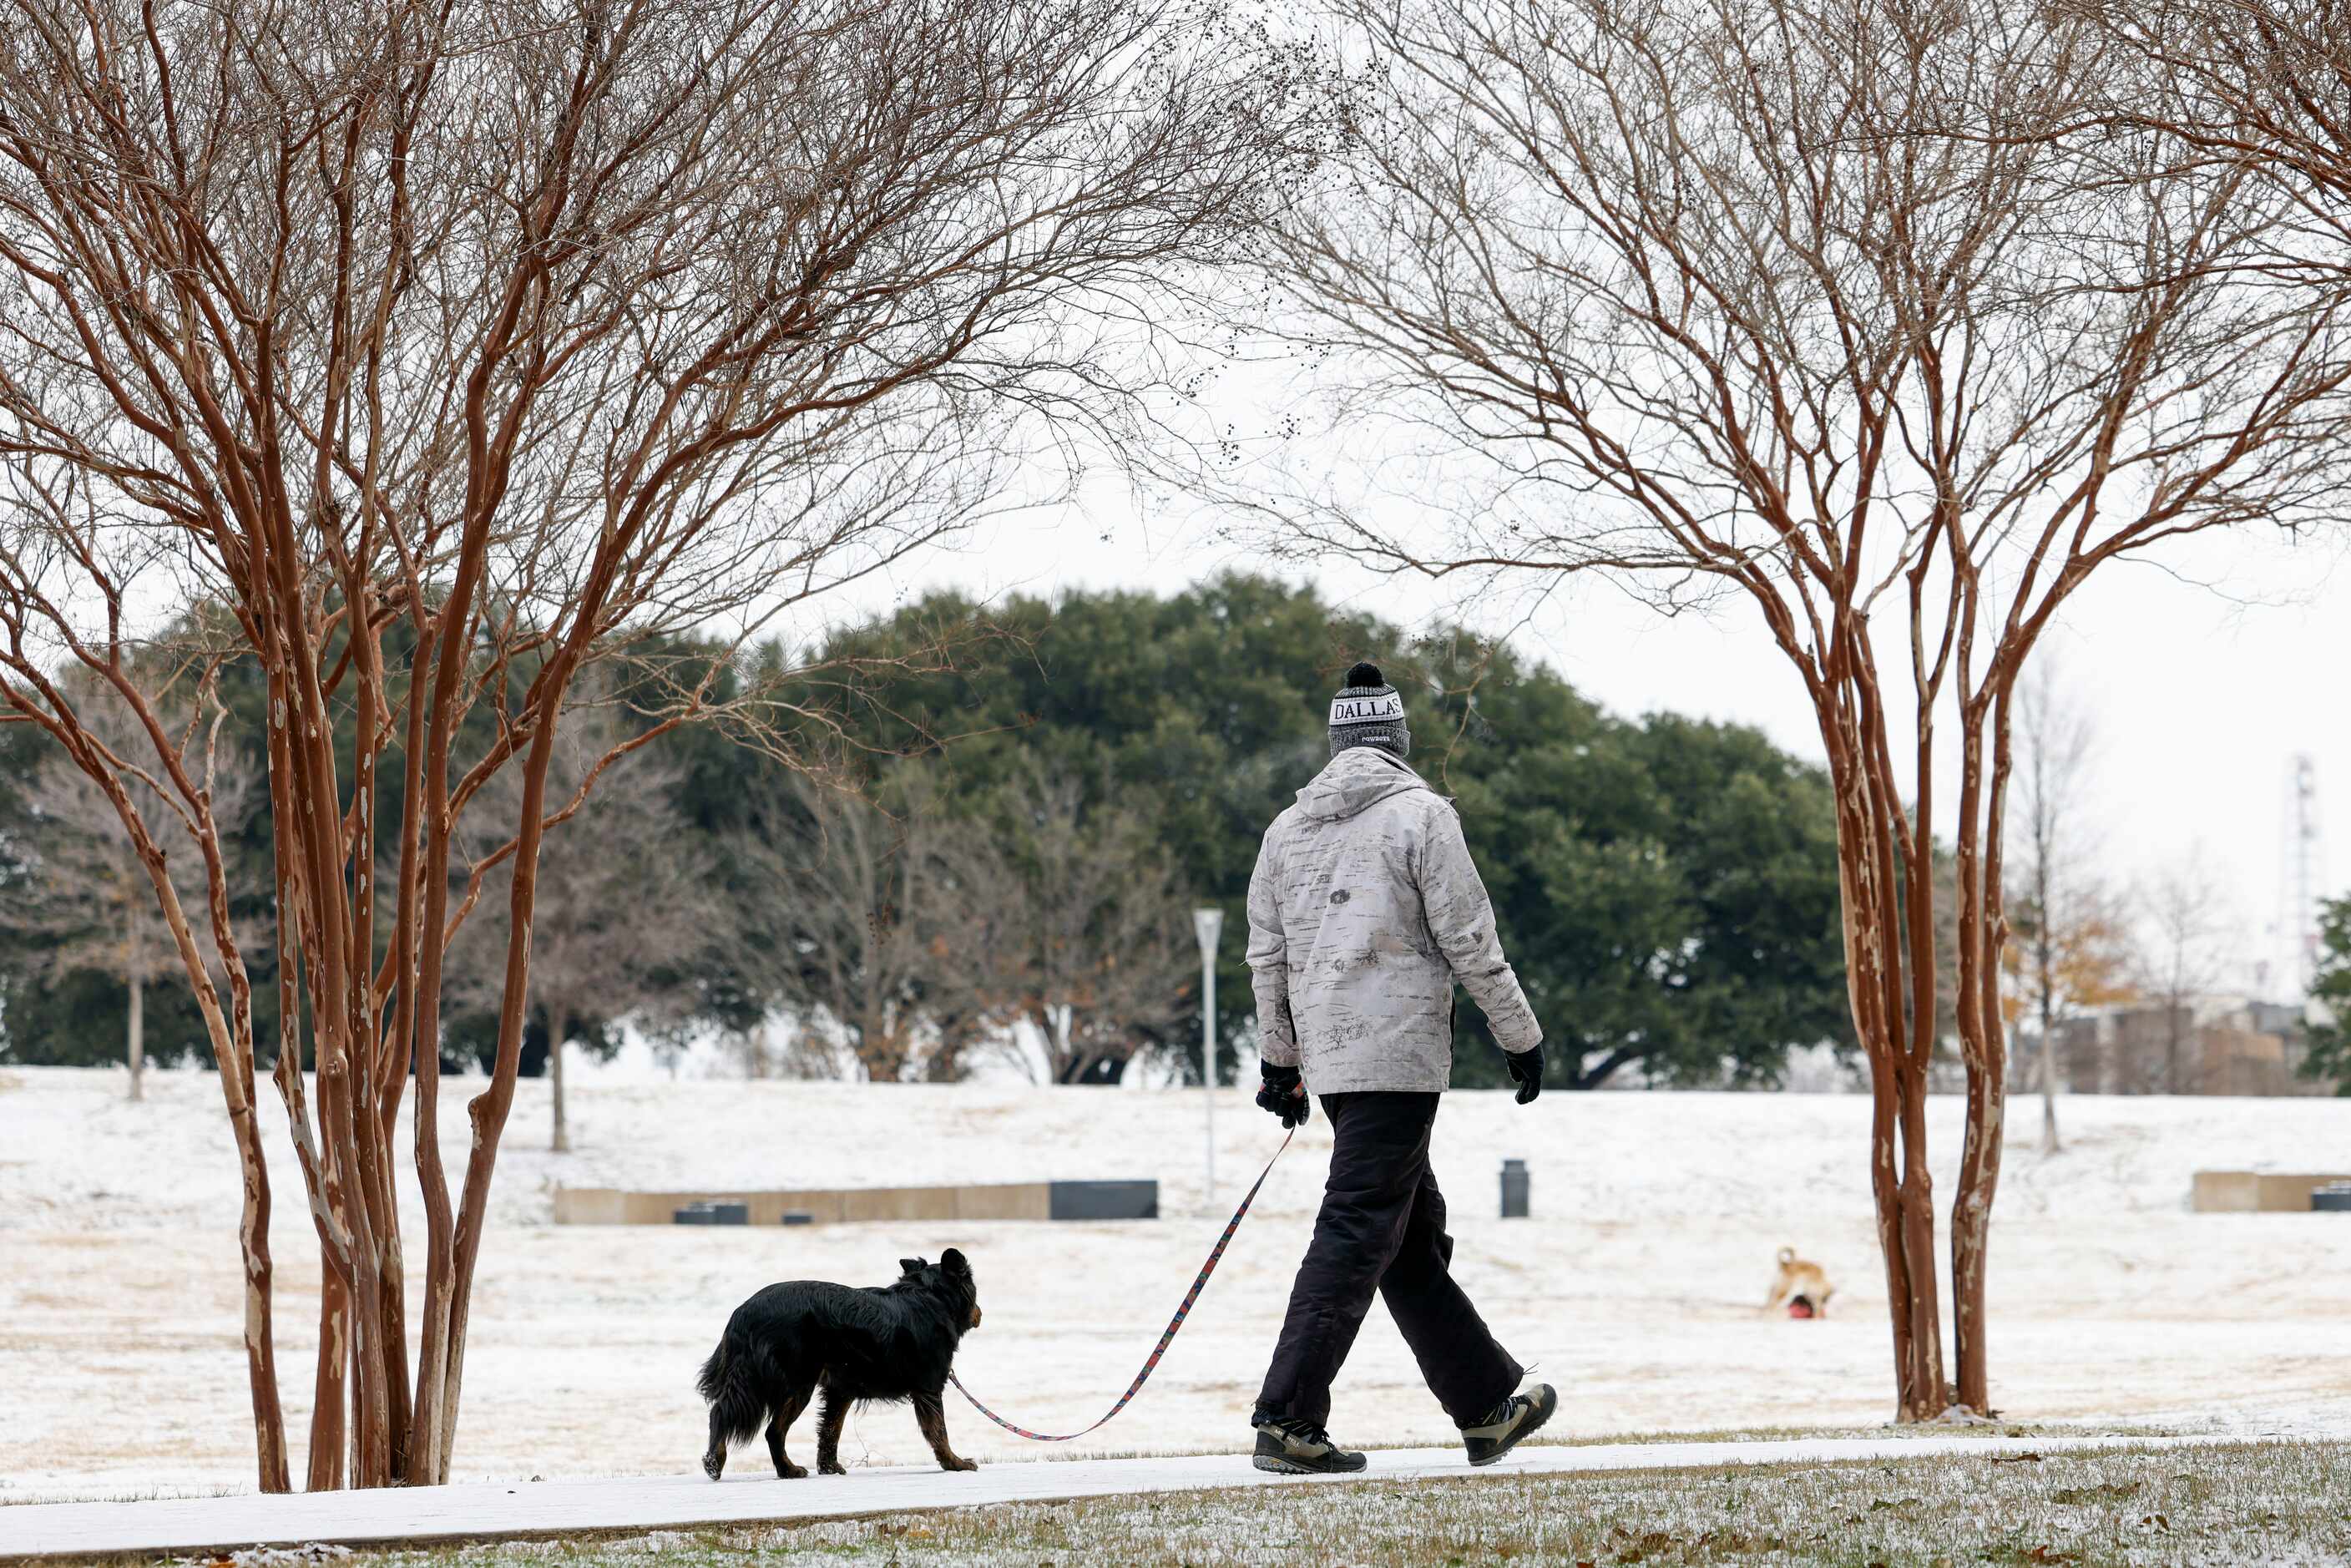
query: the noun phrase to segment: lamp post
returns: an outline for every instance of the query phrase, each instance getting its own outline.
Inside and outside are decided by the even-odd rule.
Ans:
[[[1222,911],[1216,908],[1200,908],[1194,911],[1194,923],[1201,956],[1203,977],[1203,999],[1201,1054],[1203,1074],[1207,1143],[1206,1193],[1207,1203],[1213,1207],[1215,1180],[1214,1134],[1214,1092],[1216,1085],[1215,1033],[1216,1002],[1215,981],[1215,959],[1222,925]]]

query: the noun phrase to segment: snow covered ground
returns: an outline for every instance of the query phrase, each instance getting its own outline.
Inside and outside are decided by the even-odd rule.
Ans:
[[[1216,1206],[1202,1192],[1200,1095],[986,1086],[949,1088],[715,1082],[607,1084],[590,1079],[572,1091],[573,1154],[547,1153],[545,1085],[524,1083],[502,1155],[474,1320],[457,1462],[459,1479],[678,1473],[699,1451],[704,1423],[691,1377],[737,1301],[777,1278],[884,1281],[900,1256],[960,1245],[975,1259],[987,1319],[958,1362],[974,1392],[1026,1427],[1071,1431],[1099,1416],[1132,1375],[1279,1130],[1234,1090],[1220,1097]],[[1452,1198],[1458,1270],[1506,1343],[1563,1390],[1562,1435],[1875,1425],[1889,1411],[1888,1340],[1867,1196],[1862,1096],[1552,1093],[1523,1111],[1502,1093],[1451,1096],[1437,1125],[1437,1167]],[[1999,1207],[1991,1289],[1995,1402],[2012,1418],[2234,1431],[2351,1433],[2351,1220],[2331,1216],[2195,1216],[2185,1206],[2196,1168],[2351,1169],[2351,1102],[2131,1099],[2066,1101],[2067,1154],[2043,1162],[2021,1103]],[[199,1073],[152,1073],[146,1104],[125,1102],[119,1072],[0,1070],[0,1500],[251,1483],[234,1237],[237,1177],[215,1081]],[[1237,1448],[1317,1196],[1329,1138],[1318,1118],[1291,1150],[1150,1387],[1117,1421],[1083,1442],[1041,1450],[951,1407],[956,1445],[982,1461]],[[695,1187],[882,1185],[1156,1176],[1166,1218],[1125,1225],[923,1225],[762,1229],[556,1228],[549,1222],[556,1185]],[[277,1191],[277,1335],[284,1398],[298,1453],[316,1337],[317,1255],[273,1093],[263,1110]],[[1452,1436],[1376,1306],[1341,1385],[1333,1429],[1352,1442],[1443,1444]],[[1830,1320],[1799,1323],[1757,1312],[1780,1244],[1823,1262],[1840,1288]],[[853,1423],[843,1457],[880,1467],[925,1457],[907,1412],[879,1409]],[[1535,1218],[1495,1218],[1499,1160],[1530,1161]],[[1945,1191],[1959,1147],[1959,1103],[1931,1107]],[[470,1081],[449,1085],[443,1125],[460,1129]]]
[[[780,1482],[765,1469],[713,1486],[700,1474],[507,1486],[497,1483],[270,1497],[257,1495],[37,1505],[0,1513],[0,1554],[34,1556],[224,1555],[261,1543],[309,1549],[394,1542],[413,1546],[508,1537],[573,1538],[588,1531],[689,1529],[727,1524],[791,1525],[897,1512],[1208,1490],[1361,1488],[1408,1480],[1457,1480],[1470,1473],[1454,1448],[1382,1451],[1368,1470],[1351,1476],[1297,1478],[1257,1472],[1233,1456],[1095,1460],[1055,1465],[1011,1464],[952,1475],[927,1465]],[[2014,1458],[2030,1453],[2084,1458],[2112,1449],[2105,1439],[1942,1437],[1928,1439],[1845,1439],[1523,1447],[1482,1476],[1489,1479],[1928,1458]],[[2135,1451],[2178,1456],[2206,1439],[2153,1439]],[[1378,1507],[1377,1495],[1364,1495],[1355,1507]],[[1092,1561],[1120,1561],[1097,1550]]]

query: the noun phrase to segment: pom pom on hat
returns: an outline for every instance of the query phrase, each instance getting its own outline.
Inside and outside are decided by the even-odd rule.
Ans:
[[[1328,747],[1332,757],[1350,747],[1369,746],[1384,749],[1400,759],[1409,756],[1410,737],[1401,695],[1386,682],[1379,666],[1368,662],[1357,662],[1348,669],[1343,688],[1332,699]]]

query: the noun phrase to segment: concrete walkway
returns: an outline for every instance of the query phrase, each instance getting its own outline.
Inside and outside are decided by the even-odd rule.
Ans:
[[[1456,1448],[1374,1451],[1362,1477],[1301,1479],[1257,1473],[1242,1456],[999,1464],[971,1473],[946,1474],[930,1467],[862,1469],[846,1477],[778,1481],[756,1444],[740,1453],[723,1485],[696,1475],[511,1484],[496,1483],[329,1493],[27,1505],[0,1508],[0,1560],[141,1553],[182,1556],[265,1545],[433,1543],[505,1538],[557,1539],[579,1532],[799,1521],[982,1504],[1262,1486],[1460,1477],[1470,1473]],[[1925,1437],[1529,1447],[1485,1473],[1521,1475],[2083,1450],[2202,1439]]]

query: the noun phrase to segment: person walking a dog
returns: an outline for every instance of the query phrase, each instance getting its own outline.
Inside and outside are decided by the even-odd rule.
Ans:
[[[1330,706],[1328,763],[1266,831],[1248,894],[1249,948],[1263,1054],[1259,1104],[1294,1128],[1319,1097],[1333,1126],[1334,1145],[1324,1197],[1252,1419],[1257,1469],[1290,1473],[1353,1472],[1365,1468],[1364,1455],[1338,1448],[1326,1432],[1332,1386],[1375,1291],[1384,1299],[1431,1390],[1461,1431],[1471,1465],[1490,1465],[1549,1420],[1558,1403],[1550,1385],[1514,1394],[1525,1371],[1497,1342],[1450,1273],[1445,1205],[1430,1166],[1431,1128],[1450,1074],[1454,983],[1460,982],[1484,1011],[1525,1105],[1540,1093],[1544,1068],[1541,1029],[1499,946],[1493,913],[1454,810],[1406,763],[1411,740],[1401,696],[1374,664],[1353,664]]]

